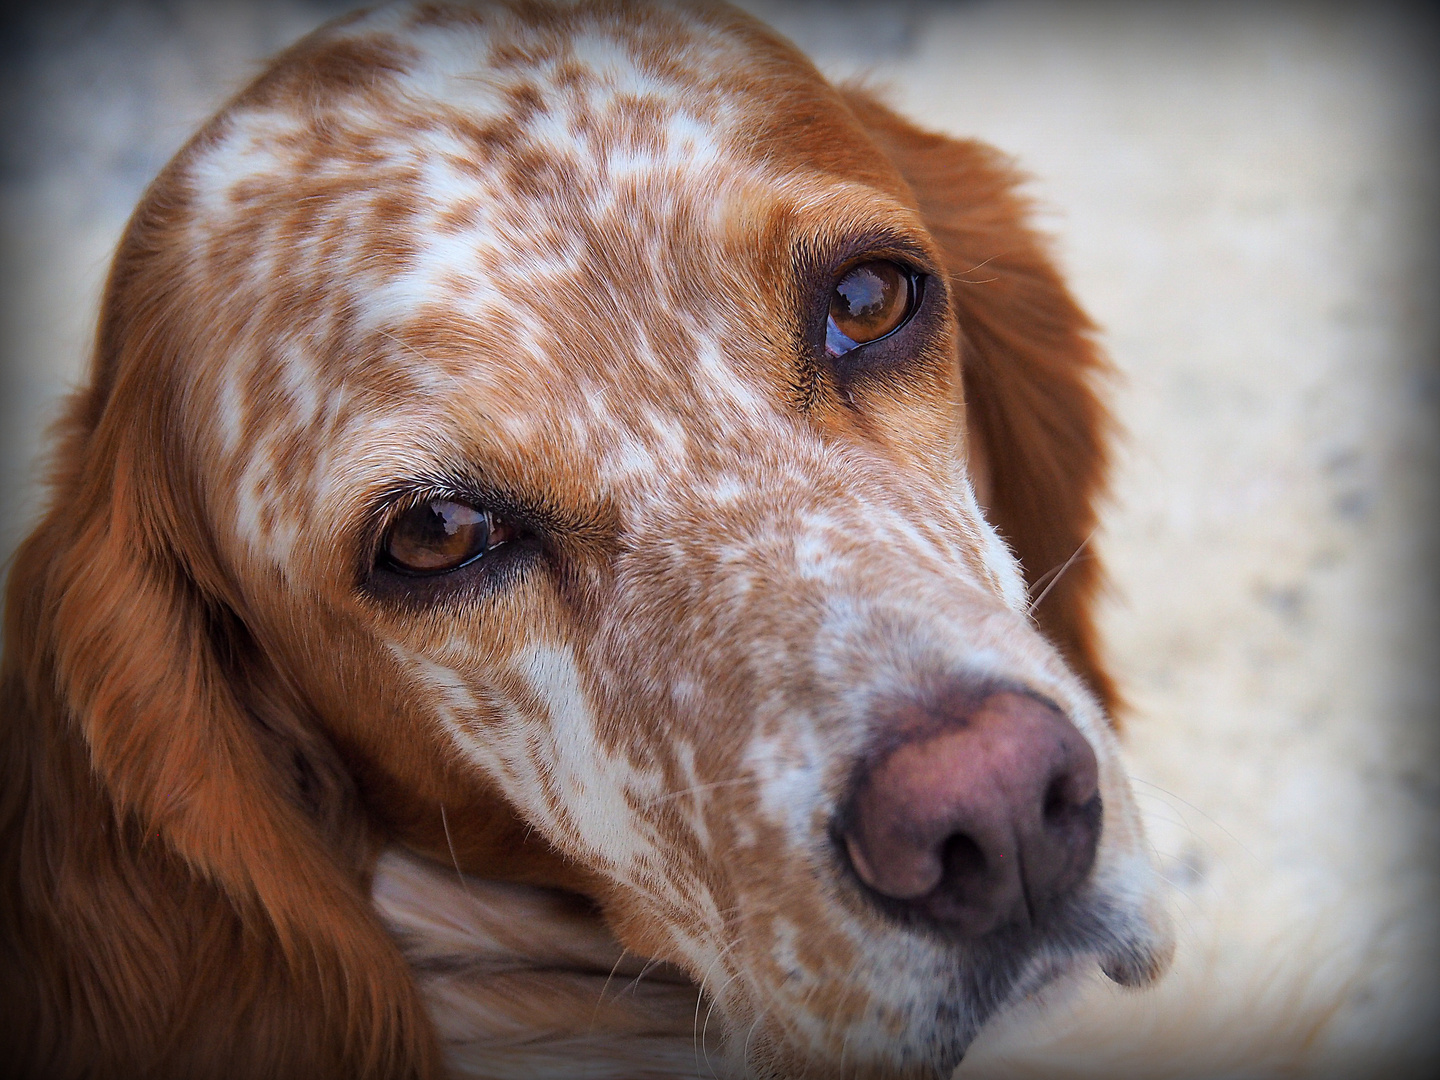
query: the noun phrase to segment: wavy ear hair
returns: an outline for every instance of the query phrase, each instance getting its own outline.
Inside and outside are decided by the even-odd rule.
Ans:
[[[323,739],[281,695],[249,689],[278,683],[247,636],[206,539],[185,446],[173,427],[182,354],[179,273],[160,253],[176,251],[163,176],[132,221],[110,275],[90,386],[73,397],[61,434],[49,514],[19,551],[9,572],[0,707],[0,1058],[33,1077],[430,1077],[440,1070],[436,1041],[403,959],[370,910],[364,881],[371,843],[344,768]]]
[[[846,103],[912,187],[920,213],[943,252],[962,338],[961,361],[970,444],[982,505],[1019,559],[1030,591],[1038,624],[1114,716],[1121,702],[1100,655],[1092,607],[1103,574],[1089,542],[1096,523],[1096,505],[1104,490],[1111,422],[1094,385],[1109,367],[1091,336],[1094,328],[1065,285],[1039,237],[1028,224],[1029,206],[1017,189],[1024,179],[1001,153],[982,143],[925,132],[902,119],[862,88],[845,89]]]

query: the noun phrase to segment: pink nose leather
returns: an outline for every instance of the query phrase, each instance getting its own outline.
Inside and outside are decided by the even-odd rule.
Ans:
[[[1102,823],[1096,757],[1082,734],[1051,703],[1009,689],[979,695],[961,690],[925,711],[919,723],[907,715],[899,741],[863,767],[840,836],[857,877],[895,910],[963,937],[979,936],[1003,925],[1035,925],[1083,881],[1093,862]]]

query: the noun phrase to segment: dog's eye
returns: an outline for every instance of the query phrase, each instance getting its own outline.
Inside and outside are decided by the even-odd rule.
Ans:
[[[407,510],[389,527],[383,543],[382,556],[394,569],[413,575],[434,575],[454,570],[473,561],[509,539],[512,533],[511,528],[488,512],[453,500],[433,499]]]
[[[870,260],[851,267],[837,281],[831,294],[826,332],[826,347],[831,356],[840,356],[861,345],[883,338],[902,327],[914,310],[917,290],[914,275],[895,263],[885,260]]]

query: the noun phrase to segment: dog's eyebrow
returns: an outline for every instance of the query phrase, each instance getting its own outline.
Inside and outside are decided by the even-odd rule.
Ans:
[[[841,230],[827,227],[802,229],[791,239],[791,267],[798,277],[804,278],[829,272],[849,261],[869,256],[900,259],[912,264],[915,269],[930,275],[939,275],[942,271],[939,263],[922,238],[908,228],[884,221],[864,227]]]
[[[365,500],[362,534],[366,548],[376,545],[383,530],[393,519],[397,508],[428,499],[450,499],[472,503],[555,542],[569,546],[592,547],[608,544],[618,532],[616,513],[609,499],[565,500],[549,490],[537,490],[484,477],[472,467],[458,464],[451,467],[394,478],[383,484]]]

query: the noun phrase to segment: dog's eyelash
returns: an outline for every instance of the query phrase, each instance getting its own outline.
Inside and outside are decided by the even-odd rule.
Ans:
[[[517,529],[506,520],[488,510],[464,500],[433,498],[415,504],[397,515],[385,531],[378,560],[382,567],[408,576],[431,577],[450,573],[488,556],[490,552],[517,536]]]
[[[467,602],[514,582],[516,572],[543,552],[544,525],[507,498],[474,490],[477,485],[453,479],[394,484],[381,498],[362,533],[356,582],[359,593],[374,600],[417,609]]]

